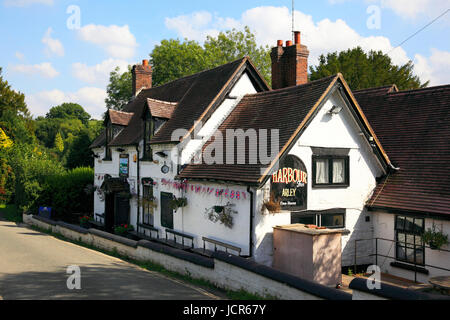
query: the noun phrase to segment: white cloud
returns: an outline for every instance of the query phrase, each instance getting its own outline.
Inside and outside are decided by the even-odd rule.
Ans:
[[[22,73],[28,75],[38,75],[47,78],[53,78],[59,75],[59,72],[54,69],[50,62],[44,62],[44,63],[32,65],[19,64],[11,67],[11,71],[18,73]]]
[[[24,60],[25,56],[24,54],[18,51],[16,51],[15,56],[18,60]]]
[[[104,101],[107,95],[105,90],[94,87],[84,87],[75,92],[65,92],[56,89],[48,91],[44,91],[33,94],[26,95],[26,102],[31,112],[34,116],[45,115],[51,107],[58,105],[65,102],[74,102],[79,104],[94,118],[101,119],[105,109],[105,105]]]
[[[244,12],[239,20],[216,17],[212,20],[212,15],[206,12],[202,12],[166,19],[166,26],[170,29],[177,31],[183,37],[200,41],[205,40],[206,35],[215,35],[222,31],[234,27],[240,29],[248,25],[255,34],[258,44],[273,47],[278,39],[286,40],[291,39],[291,11],[286,7],[263,6],[250,9]],[[295,29],[302,31],[302,43],[306,44],[311,52],[309,62],[313,65],[317,64],[319,56],[328,52],[344,50],[358,46],[366,50],[381,50],[387,54],[393,47],[389,39],[381,36],[375,37],[363,37],[353,29],[343,20],[339,19],[335,21],[325,19],[315,22],[311,16],[300,11],[296,11]],[[407,54],[401,47],[389,54],[395,64],[403,64],[409,61]]]
[[[98,64],[91,66],[79,62],[72,64],[72,72],[74,76],[78,79],[87,83],[94,84],[101,87],[106,87],[109,80],[109,75],[116,67],[120,68],[121,72],[125,72],[129,64],[128,62],[124,60],[114,59],[110,58],[110,59],[105,60]]]
[[[45,45],[45,51],[48,56],[56,55],[59,56],[64,56],[64,48],[61,42],[58,40],[51,37],[52,29],[53,28],[48,28],[43,38],[42,39],[42,43],[46,44]]]
[[[92,43],[102,48],[113,58],[126,59],[133,57],[137,46],[136,38],[130,31],[128,25],[121,26],[113,25],[107,26],[90,24],[83,27],[78,30],[78,35],[81,40]]]
[[[450,83],[450,52],[446,51],[442,51],[434,48],[431,51],[431,56],[427,58],[419,54],[415,55],[414,63],[415,67],[415,72],[421,79],[424,82],[430,80],[430,86],[432,86]]]
[[[224,28],[229,29],[242,27],[240,23],[234,19],[230,18],[223,18],[216,16],[214,16],[210,13],[206,11],[202,11],[198,12],[195,12],[191,14],[178,16],[174,18],[166,18],[165,23],[166,27],[171,30],[176,30],[182,38],[187,38],[190,40],[203,41],[208,35],[213,36],[217,36],[220,31],[218,30]]]
[[[3,2],[5,6],[12,7],[26,7],[31,5],[36,4],[53,5],[54,1],[52,0],[4,0]]]
[[[446,10],[450,9],[450,4],[449,0],[372,0],[372,2],[378,2],[382,8],[388,8],[394,11],[395,13],[403,18],[410,19],[414,19],[420,16],[424,15],[429,17],[436,16],[442,13]]]

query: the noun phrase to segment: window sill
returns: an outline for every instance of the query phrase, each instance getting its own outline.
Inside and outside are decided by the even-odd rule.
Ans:
[[[334,184],[313,184],[312,187],[314,189],[324,189],[328,188],[333,189],[344,189],[349,187],[349,184],[342,185]]]
[[[394,267],[406,270],[413,271],[427,275],[429,274],[429,270],[426,269],[422,267],[416,266],[409,264],[401,262],[396,261],[389,264],[393,267]]]
[[[105,158],[103,159],[101,160],[103,161],[112,161],[112,158]]]

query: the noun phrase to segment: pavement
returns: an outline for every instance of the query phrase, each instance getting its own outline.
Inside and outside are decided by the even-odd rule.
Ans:
[[[0,300],[37,300],[70,299],[85,300],[198,300],[223,299],[224,297],[205,289],[186,282],[168,277],[159,273],[146,270],[121,260],[53,237],[30,229],[24,225],[5,221],[0,218]],[[80,290],[74,289],[68,289],[67,283],[72,274],[67,273],[68,266],[78,266],[80,271]],[[69,283],[76,283],[71,277]]]

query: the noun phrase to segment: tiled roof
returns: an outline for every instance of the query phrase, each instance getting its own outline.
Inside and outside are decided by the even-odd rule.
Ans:
[[[147,104],[151,114],[154,117],[162,118],[166,119],[170,119],[177,105],[177,103],[173,103],[154,99],[148,98],[147,100]]]
[[[170,119],[161,128],[152,139],[151,143],[164,143],[173,142],[171,139],[172,132],[177,129],[184,129],[189,130],[194,125],[195,121],[213,110],[215,106],[214,103],[220,99],[226,93],[225,89],[235,81],[238,74],[250,68],[257,73],[247,56],[246,57],[230,63],[186,77],[181,78],[161,86],[142,90],[135,99],[126,106],[123,111],[127,112],[134,113],[128,125],[110,144],[110,146],[117,146],[132,145],[137,143],[142,139],[143,129],[143,125],[142,116],[145,109],[148,108],[148,99],[158,100],[162,102],[178,104],[172,111]],[[105,144],[105,134],[104,132],[92,143],[91,148],[100,147]],[[269,87],[262,81],[261,90],[269,90]]]
[[[303,85],[245,96],[218,129],[222,134],[224,141],[222,145],[226,146],[226,129],[240,129],[244,130],[253,129],[258,133],[260,129],[267,129],[268,146],[271,146],[270,129],[279,129],[279,145],[280,149],[287,145],[299,127],[330,86],[337,80],[338,76],[332,76]],[[258,154],[257,146],[249,146],[247,141],[244,150],[239,149],[235,140],[234,157],[236,164],[237,154],[245,154],[247,164],[241,165],[235,164],[189,164],[179,173],[179,178],[186,179],[208,179],[259,184],[265,169],[269,165],[255,164],[248,164],[249,153]],[[203,148],[203,152],[213,142],[209,141]],[[227,157],[224,146],[224,163]]]
[[[392,173],[380,181],[372,197],[368,202],[368,206],[374,208],[387,208],[436,214],[450,214],[450,85],[422,89],[387,93],[380,95],[369,92],[355,92],[355,96],[392,162],[400,170]]]
[[[133,113],[126,112],[109,109],[108,112],[111,123],[114,124],[118,125],[127,126],[129,123],[133,115]]]

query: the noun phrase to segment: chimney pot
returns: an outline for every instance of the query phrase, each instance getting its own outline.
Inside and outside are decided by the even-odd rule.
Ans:
[[[295,38],[295,44],[300,44],[301,42],[301,35],[300,31],[296,31],[294,32]]]
[[[144,66],[148,66],[148,61],[149,60],[145,59],[143,60],[142,61],[142,65]]]
[[[277,46],[280,47],[284,46],[283,45],[283,40],[278,40],[277,42]]]
[[[272,88],[277,89],[299,85],[306,84],[308,81],[308,60],[309,52],[306,46],[300,44],[300,32],[294,32],[294,37],[295,45],[293,45],[293,41],[291,40],[286,41],[286,48],[280,47],[280,41],[277,42],[278,47],[272,48],[271,54],[272,66]]]

